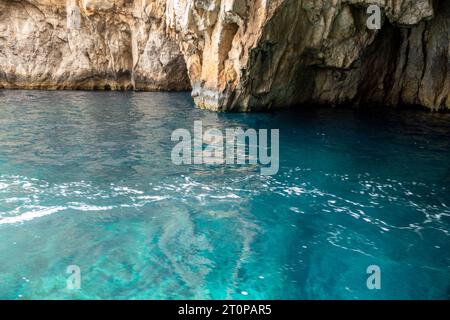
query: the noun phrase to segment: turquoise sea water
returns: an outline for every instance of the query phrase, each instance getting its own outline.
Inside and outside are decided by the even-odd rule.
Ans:
[[[367,112],[334,109],[270,114],[221,114],[195,109],[188,93],[143,93],[0,91],[0,299],[354,299],[450,299],[450,116],[417,112]],[[205,126],[223,129],[229,127],[280,129],[280,172],[273,177],[261,176],[258,166],[174,166],[170,159],[172,131],[178,128],[192,129],[194,120],[202,120]],[[66,289],[66,267],[77,264],[81,270],[81,290]],[[381,269],[381,290],[368,290],[366,268],[377,264]]]

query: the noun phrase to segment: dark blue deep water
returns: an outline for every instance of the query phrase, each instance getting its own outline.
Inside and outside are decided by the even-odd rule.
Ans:
[[[411,299],[450,299],[450,115],[410,112],[363,111],[331,109],[271,114],[221,114],[195,109],[188,93],[143,93],[0,91],[0,299],[227,299]],[[280,170],[276,176],[262,176],[258,166],[174,166],[171,161],[171,132],[178,128],[192,129],[194,120],[202,120],[205,126],[223,129],[229,127],[280,129]],[[68,290],[66,267],[77,264],[81,271],[81,289]],[[369,265],[378,265],[381,271],[381,290],[369,290],[366,284]]]

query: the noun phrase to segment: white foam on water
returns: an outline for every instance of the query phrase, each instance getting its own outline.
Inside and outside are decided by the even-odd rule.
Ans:
[[[7,217],[0,219],[0,225],[5,224],[11,224],[24,222],[33,220],[34,219],[50,215],[52,214],[63,210],[67,208],[59,206],[58,207],[42,208],[38,210],[34,210],[23,213],[17,216],[11,217]]]
[[[145,200],[160,201],[170,198],[167,196],[138,196],[140,197],[136,197],[136,199],[141,200]]]
[[[68,208],[75,210],[84,211],[84,212],[95,211],[106,211],[111,210],[115,208],[114,206],[101,206],[89,205],[81,203],[79,205],[78,203],[76,204],[70,205]]]
[[[222,195],[218,196],[214,195],[211,195],[210,198],[217,199],[240,199],[240,197],[238,195],[234,194],[229,194],[227,195]]]
[[[114,187],[111,189],[117,192],[122,195],[131,194],[135,194],[139,195],[144,194],[144,192],[139,190],[134,189],[126,187],[122,187],[119,186],[115,187]]]

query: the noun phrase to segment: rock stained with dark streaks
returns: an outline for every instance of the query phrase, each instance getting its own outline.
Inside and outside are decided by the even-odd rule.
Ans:
[[[315,104],[383,105],[392,106],[422,106],[432,110],[450,109],[450,1],[444,0],[114,0],[44,0],[12,1],[0,0],[0,87],[9,88],[82,89],[186,90],[191,88],[195,102],[200,107],[218,111],[256,111]],[[368,15],[367,6],[377,4],[382,12],[382,30],[369,30],[366,25]]]

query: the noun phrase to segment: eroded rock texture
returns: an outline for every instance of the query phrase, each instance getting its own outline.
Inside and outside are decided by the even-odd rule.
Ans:
[[[127,89],[150,90],[188,90],[190,86],[183,57],[176,42],[169,38],[165,31],[165,0],[42,0],[14,1],[0,0],[0,87],[11,88],[78,89],[105,89],[120,90]]]
[[[351,104],[421,105],[433,109],[450,108],[449,81],[450,53],[449,49],[450,19],[450,1],[413,0],[173,0],[167,0],[167,24],[178,37],[185,55],[196,103],[201,107],[217,110],[250,111],[292,106],[304,103]],[[382,31],[370,31],[366,26],[367,6],[371,4],[377,4],[383,10],[384,20]]]
[[[192,86],[194,99],[198,106],[219,111],[253,111],[313,104],[390,105],[421,105],[433,110],[450,109],[450,48],[450,0],[444,0],[28,0],[0,1],[0,87],[42,88],[182,90]],[[366,25],[368,5],[377,4],[382,9],[383,25],[382,30],[369,30]]]

